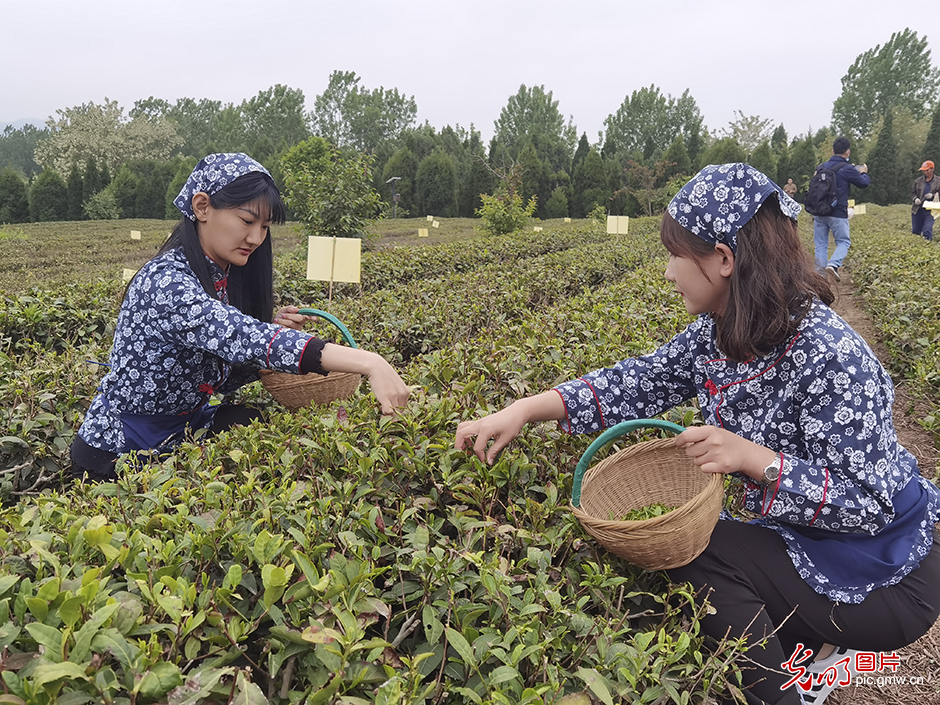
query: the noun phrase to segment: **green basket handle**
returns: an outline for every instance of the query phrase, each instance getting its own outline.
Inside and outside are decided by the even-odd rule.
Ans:
[[[347,344],[352,348],[357,348],[355,341],[346,327],[336,317],[329,313],[321,310],[309,308],[299,309],[299,313],[303,315],[319,317],[324,319],[333,324],[339,330]]]
[[[658,428],[668,430],[678,434],[684,431],[684,427],[667,421],[656,419],[637,419],[624,422],[610,428],[593,441],[582,456],[576,468],[573,485],[571,504],[576,508],[580,506],[580,501],[582,478],[595,454],[604,446],[613,441],[632,431],[644,428]]]

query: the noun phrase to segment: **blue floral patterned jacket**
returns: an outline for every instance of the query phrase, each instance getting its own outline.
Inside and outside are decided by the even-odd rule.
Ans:
[[[287,372],[299,372],[301,356],[312,335],[258,320],[227,304],[226,273],[209,260],[218,299],[206,293],[179,247],[156,257],[143,266],[130,284],[119,314],[108,371],[78,433],[92,447],[117,453],[144,448],[133,440],[133,420],[138,419],[165,425],[169,437],[183,421],[191,428],[209,427],[214,417],[214,407],[206,406],[211,393],[228,393],[257,378],[260,367]]]
[[[859,603],[873,589],[898,582],[919,564],[932,545],[934,526],[940,512],[940,489],[919,475],[914,457],[898,443],[892,417],[894,390],[889,376],[864,340],[827,306],[817,301],[800,325],[797,335],[764,357],[741,364],[725,359],[715,345],[714,320],[708,315],[700,316],[676,337],[649,355],[628,359],[555,387],[565,402],[567,421],[563,424],[571,433],[592,433],[630,419],[652,417],[696,397],[706,423],[718,426],[780,453],[783,471],[776,484],[766,488],[746,481],[745,507],[763,518],[756,520],[781,534],[798,573],[818,592],[837,601]]]

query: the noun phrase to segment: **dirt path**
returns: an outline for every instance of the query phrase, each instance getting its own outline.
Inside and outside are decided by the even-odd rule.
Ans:
[[[884,682],[880,685],[854,685],[836,689],[826,701],[827,705],[940,705],[940,619],[927,634],[915,643],[897,652],[902,662],[896,674],[889,672],[867,674],[874,677],[881,675],[923,679],[923,684]],[[896,381],[896,400],[894,408],[894,420],[900,442],[916,457],[923,473],[933,473],[937,466],[938,452],[929,433],[916,422],[926,412],[926,405],[911,395],[905,383]],[[842,269],[842,280],[837,286],[837,298],[833,307],[869,344],[881,361],[887,359],[887,352],[880,340],[869,316],[861,309],[855,296],[850,273]]]

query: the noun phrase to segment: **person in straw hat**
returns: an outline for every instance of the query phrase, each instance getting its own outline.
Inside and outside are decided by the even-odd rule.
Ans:
[[[690,582],[716,609],[702,620],[702,628],[710,639],[745,637],[753,667],[744,669],[744,682],[750,701],[782,704],[821,703],[834,686],[847,684],[856,666],[854,651],[888,652],[911,643],[928,631],[940,612],[940,546],[934,526],[940,516],[940,489],[920,476],[914,456],[899,444],[892,419],[893,384],[867,343],[829,307],[834,294],[801,245],[796,226],[800,206],[764,174],[743,163],[706,166],[676,194],[662,218],[661,239],[670,255],[665,274],[695,319],[680,333],[652,353],[621,361],[515,403],[494,414],[458,424],[454,445],[490,462],[529,422],[555,420],[570,433],[594,433],[630,419],[653,417],[695,398],[706,424],[685,429],[675,440],[705,473],[729,473],[744,480],[744,507],[758,518],[746,523],[723,513],[704,552],[687,565],[667,572],[673,581]]]
[[[208,155],[199,162],[174,201],[183,216],[160,251],[140,269],[128,285],[116,326],[108,371],[71,447],[72,476],[99,481],[116,479],[115,460],[128,451],[166,450],[180,442],[190,430],[207,429],[212,433],[261,417],[259,411],[238,405],[209,405],[212,394],[227,394],[258,378],[260,368],[292,373],[354,372],[367,376],[384,414],[406,404],[409,389],[388,362],[375,353],[326,342],[300,330],[306,319],[295,306],[273,311],[273,273],[270,225],[285,222],[285,208],[271,175],[260,163],[240,152]]]

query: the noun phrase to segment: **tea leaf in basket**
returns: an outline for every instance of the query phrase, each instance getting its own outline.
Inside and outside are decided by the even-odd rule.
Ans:
[[[610,520],[633,521],[638,521],[645,520],[664,515],[676,508],[657,503],[646,506],[633,509],[628,512],[623,516],[619,518],[614,517],[611,511]]]

